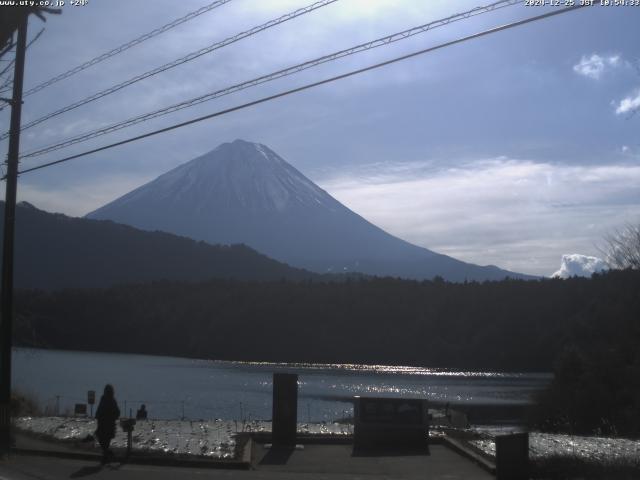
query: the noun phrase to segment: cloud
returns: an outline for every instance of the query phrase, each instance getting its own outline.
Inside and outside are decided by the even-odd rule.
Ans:
[[[565,279],[574,276],[589,277],[594,273],[609,269],[605,261],[597,257],[579,254],[566,254],[562,256],[560,269],[553,274],[552,277]]]
[[[640,88],[633,93],[629,96],[621,100],[616,108],[615,113],[619,115],[623,114],[632,113],[640,108]]]
[[[610,73],[636,77],[627,60],[632,54],[616,40],[636,32],[624,22],[602,22],[603,34],[598,50],[583,50],[593,32],[579,22],[564,33],[552,29],[536,38],[526,56],[498,36],[444,51],[223,117],[21,177],[19,192],[39,207],[81,215],[177,164],[235,138],[255,139],[270,145],[303,170],[385,159],[422,159],[424,150],[457,156],[504,149],[515,155],[539,155],[586,163],[602,151],[629,164],[639,160],[632,124],[613,114],[636,83],[614,82],[585,98],[583,89],[546,88],[550,85],[562,85],[557,73],[607,80]],[[332,178],[325,187],[358,212],[402,238],[463,259],[541,274],[553,273],[563,252],[589,252],[606,227],[623,225],[638,208],[638,176],[633,167],[572,169],[505,158],[454,166],[396,163],[394,173],[384,164]],[[477,5],[466,0],[454,9],[450,1],[352,0],[323,8],[154,77],[25,132],[21,148],[25,151],[297,63]],[[298,0],[271,0],[267,2],[232,2],[41,92],[26,100],[23,121],[35,118],[181,56],[302,6]],[[96,2],[91,9],[69,8],[46,28],[46,39],[30,47],[25,88],[32,86],[194,9],[189,2],[162,1],[163,7],[138,15],[143,2]],[[382,60],[515,19],[521,12],[504,9],[378,49],[139,125],[67,150],[24,161],[29,166],[66,156]],[[607,119],[589,106],[602,104],[615,98]],[[585,139],[584,129],[557,127],[586,123],[599,126]],[[89,40],[69,50],[69,38],[85,38]],[[513,38],[527,41],[526,30],[516,30]],[[540,129],[515,129],[514,125],[541,125]],[[574,41],[561,43],[568,31]],[[7,108],[0,116],[8,127]],[[108,175],[121,176],[122,185]]]
[[[589,57],[583,55],[580,61],[572,67],[574,71],[579,74],[596,80],[600,79],[604,72],[622,66],[623,62],[620,55],[602,56],[594,53]]]
[[[450,166],[427,162],[410,164],[380,163],[327,177],[318,183],[332,195],[368,220],[397,236],[418,245],[467,261],[480,264],[493,264],[515,271],[547,276],[557,269],[557,261],[566,251],[598,252],[596,246],[608,232],[640,215],[640,193],[637,188],[640,178],[640,165],[597,165],[575,166],[500,157]]]

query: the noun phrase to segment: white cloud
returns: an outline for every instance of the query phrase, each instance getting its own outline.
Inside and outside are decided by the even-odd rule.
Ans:
[[[560,269],[553,274],[552,277],[559,278],[568,278],[574,276],[589,277],[594,273],[609,269],[605,261],[597,257],[579,254],[566,254],[562,256]]]
[[[463,260],[481,264],[494,264],[511,270],[547,276],[557,269],[557,261],[567,250],[597,254],[596,246],[608,231],[640,216],[640,193],[637,188],[640,178],[640,165],[605,165],[585,166],[563,165],[512,159],[503,157],[443,168],[429,163],[404,165],[380,163],[319,182],[327,191],[349,207],[383,229],[408,241]]]
[[[613,69],[623,65],[623,62],[620,55],[602,56],[594,53],[589,57],[583,55],[580,61],[573,66],[573,70],[577,73],[584,76],[597,80],[602,76],[605,71]]]
[[[634,112],[640,108],[640,88],[633,93],[629,96],[621,100],[618,105],[616,109],[615,113],[619,115]]]
[[[579,251],[594,255],[605,235],[621,225],[640,218],[640,164],[574,166],[497,157],[490,159],[445,166],[438,162],[378,163],[348,171],[341,167],[340,173],[324,172],[325,179],[317,183],[354,211],[392,234],[418,245],[476,264],[493,264],[514,271],[546,276],[557,269],[558,258],[568,251]],[[73,215],[83,215],[155,177],[151,175],[103,176],[69,186],[46,186],[29,183],[26,176],[19,188],[19,197],[49,211],[58,211]]]

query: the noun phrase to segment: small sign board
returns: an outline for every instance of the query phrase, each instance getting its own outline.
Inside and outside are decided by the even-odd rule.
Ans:
[[[95,403],[95,391],[91,390],[89,390],[87,395],[88,401],[86,402],[90,405],[94,405]]]
[[[132,432],[136,423],[136,419],[130,418],[124,418],[120,420],[120,425],[124,432]]]
[[[76,403],[74,407],[74,414],[77,415],[86,415],[87,413],[87,405],[83,403]]]

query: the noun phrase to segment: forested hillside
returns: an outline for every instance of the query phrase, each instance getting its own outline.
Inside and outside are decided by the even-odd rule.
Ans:
[[[256,360],[378,363],[511,370],[550,370],[557,354],[570,346],[584,343],[590,348],[599,344],[631,347],[640,327],[640,272],[627,271],[598,275],[591,279],[528,281],[510,280],[499,282],[455,284],[437,280],[420,282],[393,279],[351,280],[333,283],[280,281],[270,283],[215,280],[203,283],[160,282],[103,289],[64,290],[54,292],[22,291],[17,295],[16,306],[21,325],[18,341],[56,348],[152,353],[225,359]]]
[[[29,288],[57,289],[68,287],[105,287],[117,284],[158,280],[201,281],[213,278],[232,278],[248,280],[269,280],[314,278],[317,274],[294,268],[271,259],[243,245],[213,245],[162,232],[148,232],[107,221],[90,220],[45,212],[25,203],[20,203],[16,212],[15,267],[15,282],[18,287]],[[0,217],[4,211],[4,202],[0,202]]]

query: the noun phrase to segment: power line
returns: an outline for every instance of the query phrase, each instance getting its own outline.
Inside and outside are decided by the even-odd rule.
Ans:
[[[15,60],[16,59],[13,59],[8,62],[6,67],[1,71],[0,72],[0,76],[4,75],[6,73],[13,67]]]
[[[26,153],[20,158],[29,158],[38,156],[120,130],[124,128],[187,108],[249,88],[294,74],[316,66],[378,47],[384,46],[445,25],[502,8],[519,4],[522,0],[501,0],[488,5],[476,8],[383,37],[320,57],[256,78],[219,90],[212,92],[151,112],[144,114],[73,137],[67,140]]]
[[[26,46],[25,50],[28,50],[31,46],[33,44],[41,37],[45,30],[46,29],[42,28]],[[1,76],[8,72],[12,68],[15,63],[15,57],[10,60],[5,68],[0,72],[0,76]],[[9,83],[11,83],[12,77],[7,77],[11,79],[4,83],[0,89],[4,89]],[[12,72],[9,73],[12,75]]]
[[[60,81],[76,74],[111,57],[165,32],[231,1],[232,0],[217,0],[201,8],[160,27],[153,30],[111,50],[95,57],[71,69],[56,76],[33,87],[25,92],[23,96],[28,96]]]
[[[26,50],[28,50],[31,46],[34,43],[38,40],[45,30],[43,27],[26,46]],[[15,57],[9,61],[8,62],[7,66],[1,71],[0,72],[0,76],[1,76],[8,72],[13,66],[15,62]],[[4,88],[4,84],[1,88]]]
[[[376,69],[427,53],[488,35],[561,14],[583,8],[589,5],[578,5],[557,10],[500,26],[474,34],[443,43],[372,65],[302,86],[229,108],[150,132],[64,158],[20,171],[19,174],[28,173],[75,159],[153,136],[243,109],[296,93]]]
[[[11,85],[13,80],[12,76],[8,76],[6,80],[2,84],[0,87],[0,94],[10,90],[9,86]],[[25,50],[28,50],[34,42],[35,43],[39,39],[45,30],[43,27],[26,46]],[[0,76],[4,75],[15,63],[15,58],[9,62],[9,64],[0,72]],[[0,107],[1,112],[5,107],[4,105]]]
[[[10,74],[7,78],[1,81],[0,90],[0,95],[1,95],[12,90],[12,87],[11,87],[13,79],[11,75]],[[0,106],[0,112],[4,107],[5,106]]]
[[[5,47],[0,50],[0,58],[10,51],[15,45],[15,44],[11,38],[8,43],[5,46]]]
[[[334,3],[339,0],[320,0],[308,6],[301,8],[277,18],[206,47],[180,58],[127,80],[83,99],[32,121],[22,126],[21,131],[25,130],[52,118],[111,94],[133,84],[195,59],[201,56],[222,48],[263,31],[300,16],[306,14],[330,4]],[[5,133],[0,136],[0,140],[6,139],[9,133]]]

